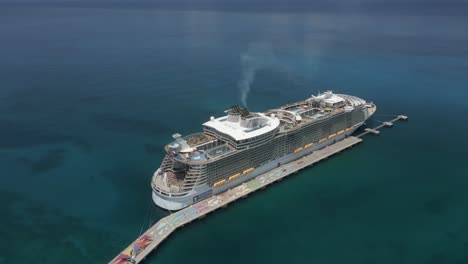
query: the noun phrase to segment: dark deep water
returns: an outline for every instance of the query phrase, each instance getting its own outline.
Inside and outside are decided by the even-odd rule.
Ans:
[[[388,114],[408,114],[410,121],[383,131],[379,137],[366,137],[363,144],[254,195],[176,232],[146,263],[419,263],[468,263],[468,175],[467,162],[468,104],[468,17],[437,12],[410,13],[360,12],[250,12],[218,10],[185,10],[130,8],[49,7],[0,5],[0,200],[2,207],[0,221],[0,263],[102,263],[110,260],[132,241],[142,229],[168,213],[151,204],[150,178],[163,156],[163,147],[176,131],[185,135],[201,130],[201,122],[242,101],[238,83],[247,69],[257,70],[247,102],[252,111],[261,111],[329,89],[374,101],[379,107],[373,121],[386,120]]]

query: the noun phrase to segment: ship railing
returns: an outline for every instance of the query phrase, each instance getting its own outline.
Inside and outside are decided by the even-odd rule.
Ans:
[[[293,107],[296,107],[304,104],[305,103],[307,102],[305,101],[300,101],[298,102],[290,103],[282,106],[278,109],[285,109]],[[273,110],[275,110],[274,108]]]
[[[154,192],[161,194],[168,197],[178,197],[182,196],[187,195],[189,191],[175,192],[174,192],[163,190],[160,188],[154,183],[152,183],[152,188]],[[182,188],[181,188],[182,190],[184,189]]]

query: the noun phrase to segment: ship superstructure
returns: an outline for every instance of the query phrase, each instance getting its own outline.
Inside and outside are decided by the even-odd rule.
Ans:
[[[173,135],[174,141],[165,146],[166,154],[160,166],[154,174],[152,179],[153,199],[158,206],[170,210],[178,210],[204,199],[227,190],[274,168],[297,159],[316,150],[331,144],[351,134],[369,118],[376,110],[376,105],[354,96],[333,93],[329,91],[310,98],[261,113],[253,113],[244,108],[237,106],[225,111],[226,115],[218,118],[211,117],[209,121],[203,124],[203,132],[194,134],[184,137],[178,134]]]

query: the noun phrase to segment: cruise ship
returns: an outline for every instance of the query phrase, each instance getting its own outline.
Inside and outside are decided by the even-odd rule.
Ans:
[[[235,106],[225,111],[226,115],[218,118],[211,117],[203,126],[203,132],[182,137],[179,133],[173,135],[174,140],[165,147],[166,154],[161,164],[152,177],[152,198],[157,205],[167,210],[178,210],[225,191],[266,172],[338,141],[350,135],[376,112],[376,105],[355,96],[334,93],[328,91],[300,101],[263,112],[251,112],[239,106]]]

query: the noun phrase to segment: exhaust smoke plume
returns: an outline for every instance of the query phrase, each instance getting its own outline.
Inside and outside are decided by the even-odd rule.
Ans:
[[[239,89],[241,94],[241,101],[243,106],[247,107],[247,102],[248,96],[251,90],[251,86],[255,78],[257,71],[265,68],[272,67],[277,63],[276,57],[273,51],[271,44],[267,43],[254,43],[249,45],[248,49],[245,53],[241,54],[241,68],[242,66],[241,78],[238,84]]]

